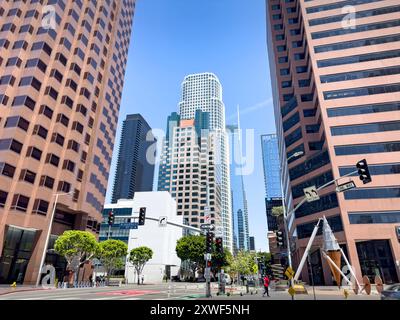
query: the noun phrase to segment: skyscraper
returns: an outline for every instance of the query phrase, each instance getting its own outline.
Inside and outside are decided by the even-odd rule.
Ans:
[[[193,119],[182,120],[177,113],[172,113],[168,118],[167,129],[167,133],[163,143],[163,147],[160,162],[158,184],[158,191],[169,191],[177,203],[177,215],[182,216],[186,224],[199,228],[201,224],[208,223],[215,225],[221,225],[221,174],[215,160],[216,140],[214,135],[209,130],[209,113],[197,110]],[[210,213],[210,221],[205,221],[207,213]]]
[[[278,149],[278,142],[276,134],[267,134],[261,136],[263,162],[264,176],[266,195],[265,199],[268,228],[269,231],[274,231],[278,229],[278,225],[276,217],[272,215],[272,208],[282,206],[282,201],[280,179],[280,163]]]
[[[228,125],[227,128],[231,155],[230,156],[230,167],[232,210],[233,239],[234,251],[241,250],[248,251],[250,246],[249,233],[248,210],[246,194],[243,178],[242,163],[242,146],[241,131],[237,125]]]
[[[303,189],[314,185],[318,187],[353,171],[357,162],[365,158],[369,164],[373,182],[364,186],[356,175],[351,178],[356,184],[356,188],[340,193],[336,192],[335,183],[319,191],[320,200],[303,204],[295,213],[295,221],[291,226],[292,236],[297,236],[296,251],[293,256],[296,264],[303,253],[316,221],[325,215],[341,246],[348,257],[358,277],[380,275],[385,283],[398,282],[400,275],[395,261],[400,261],[400,245],[395,227],[400,224],[400,190],[399,186],[400,150],[400,40],[398,29],[400,22],[400,6],[398,1],[359,0],[335,1],[286,1],[266,1],[268,25],[268,43],[271,77],[280,156],[282,162],[286,204],[290,210],[304,198]],[[322,261],[319,250],[314,249],[310,252],[315,284],[332,284],[332,279],[329,268]],[[288,163],[286,159],[298,151],[304,151],[303,156],[294,158]],[[306,266],[302,274],[303,280],[310,281]],[[348,182],[349,178],[342,179],[338,183]],[[322,237],[317,237],[316,244],[320,243]]]
[[[117,164],[112,199],[112,203],[116,203],[120,199],[133,199],[134,193],[138,192],[153,191],[154,165],[153,155],[150,154],[150,148],[156,141],[152,133],[151,128],[143,117],[138,113],[133,115],[128,115],[123,125]]]
[[[0,166],[0,253],[0,283],[14,282],[31,284],[36,282],[48,230],[52,229],[49,249],[58,235],[69,229],[90,230],[97,234],[102,218],[101,212],[104,201],[117,123],[135,4],[135,0],[115,1],[46,1],[47,6],[41,1],[1,1],[0,8]],[[55,193],[60,194],[52,224],[52,209],[55,204]]]
[[[222,184],[221,187],[222,209],[222,229],[224,245],[232,252],[233,248],[232,237],[232,210],[229,165],[229,146],[227,142],[227,136],[225,130],[225,107],[222,98],[222,87],[217,76],[211,73],[201,73],[186,76],[182,84],[182,95],[181,102],[179,103],[181,119],[193,119],[195,114],[196,110],[200,110],[204,112],[208,112],[210,116],[210,129],[216,136],[216,164],[220,167]]]
[[[249,240],[250,239],[249,243],[250,241],[250,245],[249,249],[250,251],[254,251],[256,250],[255,247],[255,238],[254,236],[250,236]]]

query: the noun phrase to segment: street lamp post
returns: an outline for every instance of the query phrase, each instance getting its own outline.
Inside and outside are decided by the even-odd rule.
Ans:
[[[48,229],[47,233],[44,247],[39,268],[36,284],[36,286],[39,286],[41,277],[41,271],[43,267],[45,260],[48,245],[51,233],[51,231],[56,210],[57,205],[59,197],[60,196],[72,195],[74,193],[72,192],[68,192],[70,193],[66,193],[58,194],[60,193],[54,194],[53,193],[53,197],[55,194],[55,199],[51,215]]]
[[[282,164],[281,167],[281,187],[282,203],[283,211],[284,225],[286,237],[286,243],[287,249],[288,261],[289,267],[293,269],[292,262],[291,253],[290,242],[289,229],[288,225],[289,221],[288,220],[288,216],[286,210],[285,199],[285,195],[283,185],[283,179]],[[287,162],[292,159],[302,156],[304,154],[303,150],[295,153],[287,159]],[[293,278],[289,281],[291,282],[291,286],[293,286]]]
[[[200,180],[193,180],[193,184],[197,184],[201,186],[205,186],[206,187],[207,201],[207,211],[209,215],[211,211],[210,208],[210,204],[209,187],[208,183],[199,181]],[[207,270],[208,274],[206,276],[206,297],[211,297],[211,293],[210,274],[210,270]],[[208,254],[206,254],[205,257],[205,261],[206,269],[209,269],[208,264],[209,260],[208,258]]]

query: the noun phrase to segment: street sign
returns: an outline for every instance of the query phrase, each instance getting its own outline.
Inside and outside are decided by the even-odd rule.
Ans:
[[[293,269],[290,267],[289,266],[286,270],[285,274],[289,280],[293,278],[295,274],[294,273]]]
[[[223,231],[222,226],[217,226],[219,227],[215,227],[215,236],[218,237],[223,237]]]
[[[212,257],[211,253],[208,253],[204,254],[204,259],[209,261],[210,259],[211,261]]]
[[[132,223],[124,223],[120,224],[120,229],[138,229],[138,223],[134,222]]]
[[[352,189],[356,187],[355,183],[353,181],[349,181],[349,182],[339,185],[337,185],[336,190],[338,192],[342,192],[347,190]]]
[[[167,226],[167,218],[166,216],[163,216],[159,217],[159,225],[160,227],[164,227]]]
[[[202,224],[201,226],[200,224],[200,229],[203,230],[214,230],[215,226],[214,225],[206,224]]]
[[[303,189],[305,196],[306,196],[307,202],[311,202],[316,201],[320,199],[316,186],[314,184],[314,186],[306,188]]]
[[[296,293],[294,288],[291,286],[288,291],[289,294],[293,297],[295,294]]]
[[[211,216],[208,212],[206,215],[205,213],[204,219],[206,224],[210,224],[211,222]]]

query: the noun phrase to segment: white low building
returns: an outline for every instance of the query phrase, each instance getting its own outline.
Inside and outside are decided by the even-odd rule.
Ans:
[[[170,278],[178,275],[181,261],[176,254],[175,250],[177,241],[183,236],[183,230],[182,228],[183,220],[182,216],[178,216],[176,212],[176,202],[171,196],[169,192],[136,192],[133,200],[120,200],[115,204],[106,205],[104,209],[115,209],[132,208],[132,214],[135,218],[139,216],[139,210],[142,206],[146,208],[146,214],[145,225],[129,231],[128,251],[141,246],[145,246],[153,249],[153,257],[145,266],[142,274],[144,277],[144,282],[148,284],[152,283],[161,283],[166,275]],[[128,283],[137,283],[137,275],[134,266],[128,262],[125,269],[125,277]],[[169,223],[165,224],[160,224],[160,217]],[[179,226],[169,224],[170,222]],[[135,223],[139,220],[134,219]]]

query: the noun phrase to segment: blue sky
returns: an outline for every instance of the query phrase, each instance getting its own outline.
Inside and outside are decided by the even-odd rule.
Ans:
[[[106,200],[110,199],[122,121],[128,113],[141,113],[152,127],[165,129],[167,116],[173,111],[178,111],[181,83],[185,75],[200,72],[213,72],[218,76],[223,87],[223,97],[226,107],[227,124],[236,123],[236,106],[240,104],[242,129],[255,129],[255,169],[252,175],[244,176],[249,208],[250,234],[255,236],[256,249],[266,250],[267,246],[264,196],[265,192],[264,186],[260,140],[260,134],[275,132],[266,43],[265,0],[137,0],[133,31],[116,141]]]

